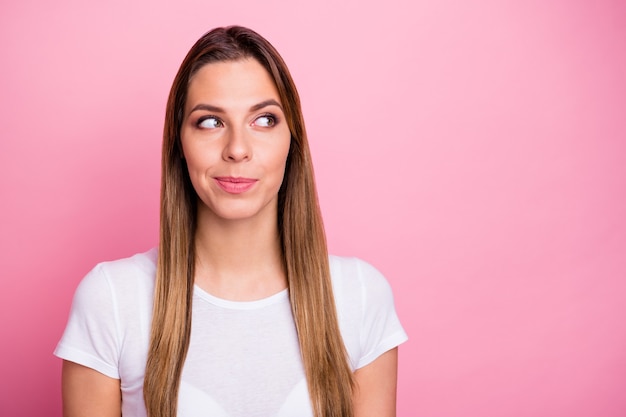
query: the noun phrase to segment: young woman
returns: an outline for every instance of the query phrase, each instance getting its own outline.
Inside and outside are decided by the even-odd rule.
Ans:
[[[287,67],[277,52],[263,37],[243,27],[218,28],[204,35],[191,49],[175,77],[167,105],[162,155],[160,235],[159,248],[127,259],[99,264],[83,280],[77,290],[66,330],[55,352],[63,361],[63,400],[65,417],[147,416],[152,417],[251,417],[255,416],[376,417],[395,416],[397,346],[407,338],[397,318],[389,285],[373,267],[357,259],[329,257],[318,205],[312,167],[298,94]]]

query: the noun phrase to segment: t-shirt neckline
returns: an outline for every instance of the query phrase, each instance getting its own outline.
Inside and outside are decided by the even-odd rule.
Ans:
[[[237,301],[220,298],[211,294],[194,284],[194,295],[196,295],[202,299],[216,306],[223,308],[239,310],[253,310],[276,304],[288,300],[288,290],[287,288],[267,297],[261,299],[248,301]]]

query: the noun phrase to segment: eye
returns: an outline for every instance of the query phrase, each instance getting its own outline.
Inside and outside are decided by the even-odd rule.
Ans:
[[[207,129],[211,129],[220,128],[224,126],[223,122],[219,119],[213,116],[207,116],[209,117],[204,117],[198,120],[197,125],[200,128]]]
[[[259,117],[254,121],[254,125],[262,127],[270,127],[274,126],[277,122],[277,118],[273,115],[269,114],[266,114]]]

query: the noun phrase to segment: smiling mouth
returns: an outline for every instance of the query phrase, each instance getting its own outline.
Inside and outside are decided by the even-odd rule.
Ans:
[[[254,179],[238,177],[215,177],[215,181],[221,189],[230,194],[240,194],[246,192],[254,186],[258,180]]]

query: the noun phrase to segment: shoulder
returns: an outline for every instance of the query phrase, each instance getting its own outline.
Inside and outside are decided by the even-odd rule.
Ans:
[[[369,263],[361,259],[354,257],[343,257],[331,255],[329,261],[332,281],[334,290],[341,293],[346,292],[359,292],[363,297],[370,293],[391,292],[390,286],[387,280],[380,271]]]
[[[331,256],[329,260],[336,307],[340,329],[349,355],[351,365],[353,369],[358,369],[370,363],[383,353],[405,341],[407,338],[396,314],[391,286],[381,272],[370,264],[360,259]]]
[[[112,378],[122,378],[130,381],[141,377],[141,367],[145,362],[151,316],[155,271],[156,250],[153,250],[127,258],[99,263],[83,278],[75,292],[66,329],[55,351],[56,356],[94,369]]]
[[[157,249],[153,248],[146,252],[136,254],[129,257],[111,261],[102,262],[96,265],[94,269],[108,276],[112,279],[118,280],[131,279],[134,277],[145,276],[153,276],[156,270],[156,263]]]
[[[111,261],[102,262],[98,264],[85,276],[77,287],[74,299],[74,304],[83,304],[120,302],[125,300],[132,303],[134,297],[151,296],[154,286],[154,279],[156,271],[156,248],[146,252],[137,254],[130,257]]]
[[[157,250],[154,248],[146,252],[137,254],[130,257],[98,263],[85,277],[81,283],[80,286],[101,285],[106,284],[116,286],[147,281],[153,280],[156,272],[156,256]]]

